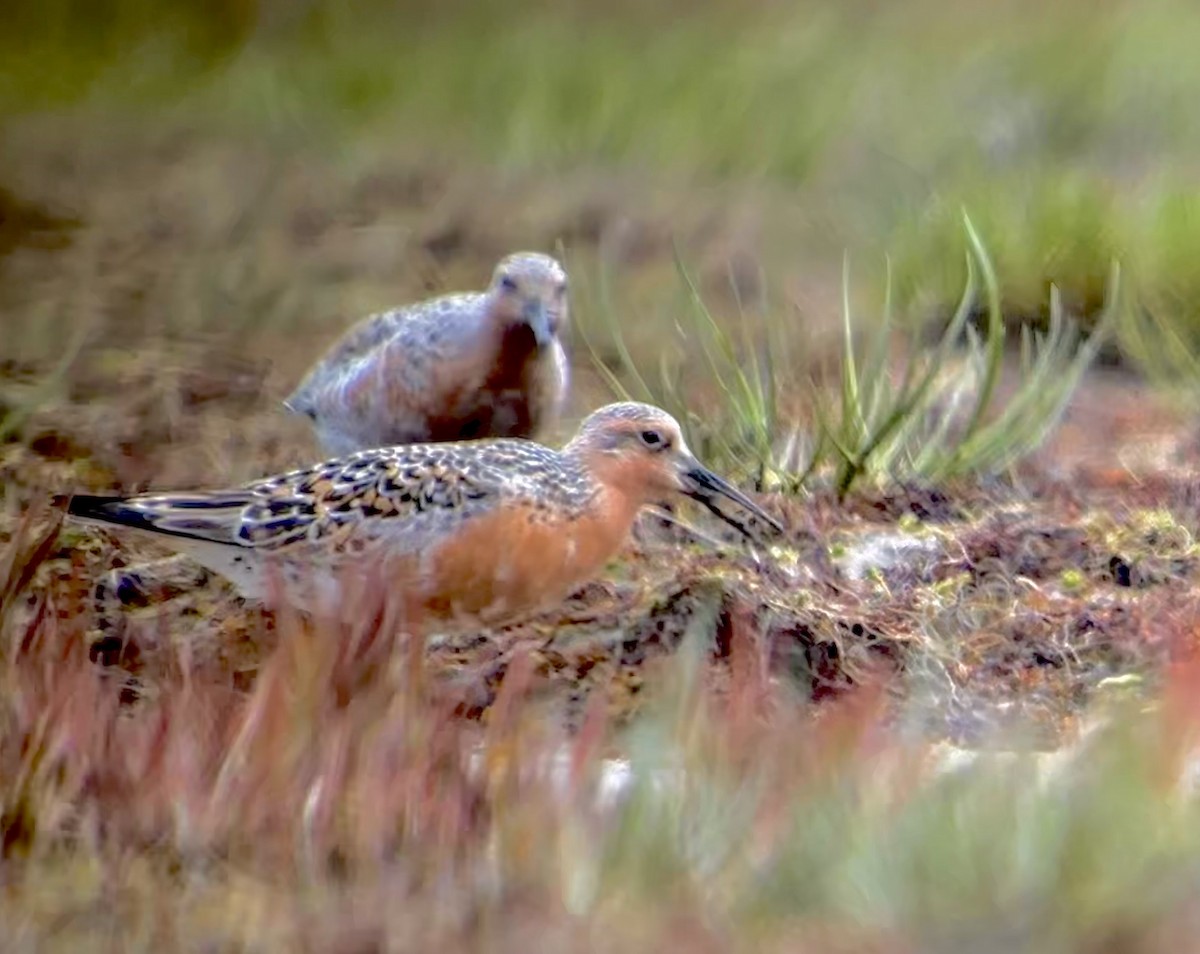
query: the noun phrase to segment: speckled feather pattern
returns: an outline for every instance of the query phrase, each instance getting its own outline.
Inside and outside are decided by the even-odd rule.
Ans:
[[[496,507],[521,502],[565,520],[582,511],[600,488],[575,458],[531,441],[507,439],[479,443],[408,445],[366,451],[254,482],[236,490],[204,494],[150,494],[126,500],[125,508],[134,508],[160,532],[195,537],[254,550],[266,556],[320,549],[338,550],[347,530],[368,528],[370,537],[385,538],[395,546],[415,548],[453,532],[455,527]]]

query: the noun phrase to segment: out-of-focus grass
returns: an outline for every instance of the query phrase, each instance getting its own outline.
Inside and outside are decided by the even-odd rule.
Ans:
[[[863,3],[738,4],[717,2],[657,9],[527,1],[506,5],[360,2],[283,4],[233,0],[217,6],[113,0],[96,6],[28,1],[7,5],[0,43],[0,114],[10,117],[65,106],[99,115],[141,115],[153,122],[282,139],[352,156],[361,142],[393,141],[437,158],[453,151],[512,169],[544,171],[623,169],[655,179],[769,180],[797,187],[796,204],[827,245],[894,254],[897,306],[923,316],[952,309],[962,279],[956,209],[970,207],[1006,278],[1005,310],[1022,317],[1046,315],[1049,283],[1057,285],[1069,310],[1099,310],[1111,258],[1123,259],[1132,285],[1165,320],[1196,326],[1189,264],[1200,242],[1191,196],[1200,122],[1192,105],[1200,93],[1200,69],[1191,53],[1200,37],[1200,11],[1181,0],[1041,5],[1027,2],[952,4],[931,0],[896,8]]]
[[[0,914],[14,949],[69,950],[100,934],[122,950],[327,948],[350,939],[368,948],[527,949],[531,935],[559,950],[661,950],[686,940],[716,950],[932,950],[993,945],[1012,951],[1089,950],[1120,944],[1144,951],[1177,950],[1195,942],[1196,851],[1200,849],[1200,802],[1189,792],[1198,731],[1195,671],[1180,669],[1157,704],[1095,711],[1112,719],[1076,751],[1040,757],[1017,746],[1007,755],[953,756],[906,737],[885,718],[884,696],[867,687],[811,718],[770,671],[753,627],[733,625],[723,679],[711,682],[701,626],[657,676],[646,716],[619,732],[596,709],[578,734],[568,736],[532,703],[520,664],[511,665],[485,727],[448,716],[453,700],[396,691],[406,674],[381,670],[347,694],[346,634],[279,618],[279,649],[244,693],[187,664],[183,644],[154,696],[122,707],[118,683],[83,659],[80,615],[68,613],[70,593],[52,586],[0,626],[0,867],[6,876]],[[21,572],[48,551],[30,522],[0,568]],[[1186,612],[1162,624],[1187,629]]]

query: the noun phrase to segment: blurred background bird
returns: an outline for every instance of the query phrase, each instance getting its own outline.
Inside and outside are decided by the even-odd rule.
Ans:
[[[549,256],[528,251],[507,256],[498,264],[486,292],[451,294],[369,316],[354,326],[328,350],[284,403],[287,409],[312,419],[321,448],[331,456],[388,445],[495,437],[533,437],[557,420],[565,401],[569,380],[567,359],[560,336],[568,318],[567,275],[559,263]]]

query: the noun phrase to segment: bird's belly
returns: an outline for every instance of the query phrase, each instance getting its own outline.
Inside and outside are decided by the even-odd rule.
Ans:
[[[415,552],[390,550],[386,539],[377,539],[352,553],[346,550],[336,557],[314,550],[273,559],[254,559],[232,565],[229,553],[193,553],[200,562],[230,578],[246,597],[273,603],[285,602],[309,612],[333,612],[345,619],[377,611],[380,602],[398,601],[405,614],[415,612],[440,623],[456,625],[500,625],[554,603],[599,572],[618,551],[632,523],[632,514],[605,508],[570,519],[533,505],[520,505],[477,516]]]
[[[581,518],[568,522],[552,521],[535,512],[489,515],[423,555],[419,577],[420,603],[427,613],[435,618],[492,625],[504,623],[565,598],[575,588],[596,574],[618,549],[625,534],[601,520]]]
[[[174,549],[192,559],[205,568],[218,574],[228,580],[243,598],[256,601],[266,601],[269,595],[268,572],[263,560],[250,549],[194,539],[177,539],[171,541]]]

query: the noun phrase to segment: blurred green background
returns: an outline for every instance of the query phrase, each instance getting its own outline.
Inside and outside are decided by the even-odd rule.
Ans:
[[[844,255],[860,322],[878,314],[885,272],[902,323],[944,322],[959,299],[966,272],[962,211],[968,211],[996,267],[1005,320],[1045,327],[1053,284],[1068,316],[1087,326],[1101,311],[1113,260],[1121,262],[1123,317],[1110,355],[1144,371],[1194,379],[1200,206],[1193,184],[1200,133],[1200,8],[1181,0],[1026,2],[731,2],[434,2],[227,0],[216,2],[11,0],[0,13],[0,307],[11,330],[2,357],[18,369],[46,371],[70,340],[83,347],[72,380],[131,372],[108,349],[202,334],[224,338],[223,353],[270,355],[278,376],[266,388],[283,394],[321,346],[358,315],[438,291],[481,286],[497,257],[517,248],[563,249],[574,278],[576,321],[587,338],[602,313],[618,318],[626,354],[656,370],[667,339],[681,340],[678,251],[719,322],[756,308],[795,335],[777,351],[798,382],[828,353],[820,332],[839,333]],[[600,399],[578,338],[579,410]],[[594,333],[603,357],[620,371],[631,363]]]
[[[960,206],[967,205],[996,258],[1011,313],[1041,314],[1050,281],[1085,315],[1097,308],[1111,256],[1120,255],[1144,305],[1173,320],[1196,323],[1194,261],[1200,245],[1194,165],[1200,138],[1200,8],[1178,0],[1030,2],[731,2],[727,0],[658,4],[575,2],[252,2],[10,0],[0,14],[0,107],[7,123],[42,112],[189,127],[205,133],[353,154],[362,143],[556,179],[574,175],[630,177],[669,190],[730,185],[781,190],[767,208],[781,219],[778,232],[762,224],[763,243],[787,236],[795,244],[767,251],[768,264],[816,253],[835,261],[844,249],[893,256],[899,302],[916,311],[936,311],[957,296],[962,276]]]

